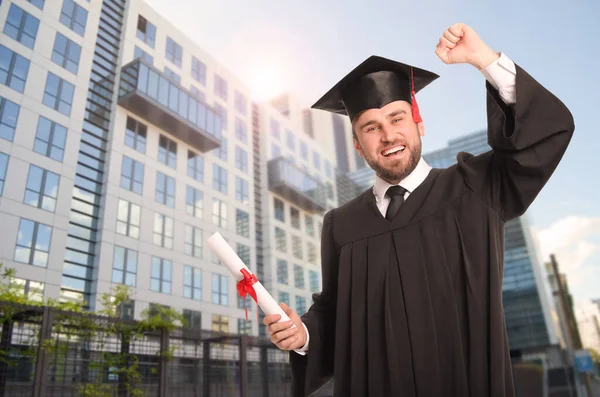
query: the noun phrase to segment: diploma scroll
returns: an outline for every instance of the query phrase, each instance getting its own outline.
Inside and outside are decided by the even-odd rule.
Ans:
[[[259,307],[268,315],[274,314],[278,314],[282,317],[279,322],[290,320],[278,303],[267,291],[246,266],[236,253],[217,231],[207,241],[209,248],[212,249],[219,259],[229,270],[236,280],[239,294],[242,294],[241,290],[247,291],[250,296],[255,299]]]

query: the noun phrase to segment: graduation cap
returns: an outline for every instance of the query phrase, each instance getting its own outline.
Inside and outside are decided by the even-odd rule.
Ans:
[[[404,100],[411,104],[414,122],[420,122],[421,118],[416,100],[415,94],[440,76],[429,71],[378,56],[371,56],[349,73],[314,104],[311,108],[324,110],[349,116],[352,121],[356,115],[365,110],[375,108],[380,108],[393,101]]]

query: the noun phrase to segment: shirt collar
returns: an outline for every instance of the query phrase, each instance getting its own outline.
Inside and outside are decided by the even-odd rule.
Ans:
[[[421,157],[416,167],[407,177],[402,180],[398,184],[406,189],[411,194],[427,177],[432,167],[427,164],[425,160]],[[384,180],[377,175],[376,176],[375,183],[373,189],[377,202],[382,200],[387,190],[392,184]]]

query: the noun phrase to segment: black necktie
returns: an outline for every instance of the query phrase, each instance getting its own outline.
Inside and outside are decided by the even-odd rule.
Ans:
[[[391,221],[393,219],[404,202],[404,196],[407,191],[406,189],[400,186],[391,186],[386,193],[391,199],[391,201],[388,207],[386,214],[386,219]]]

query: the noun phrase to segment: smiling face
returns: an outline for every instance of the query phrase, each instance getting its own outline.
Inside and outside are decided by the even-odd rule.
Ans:
[[[383,179],[393,184],[397,184],[414,170],[420,160],[422,147],[421,138],[424,134],[423,124],[413,122],[410,103],[403,101],[394,101],[379,109],[369,109],[359,114],[352,123],[354,134],[354,144],[357,151],[365,160],[370,167]]]

